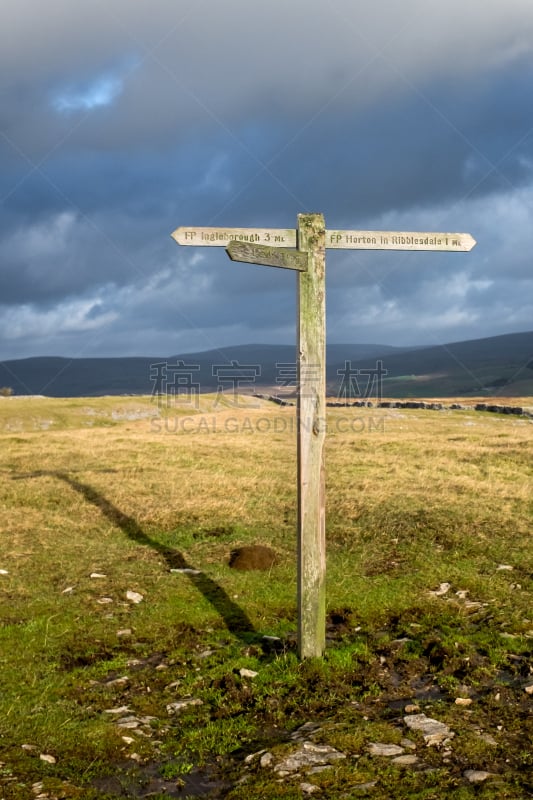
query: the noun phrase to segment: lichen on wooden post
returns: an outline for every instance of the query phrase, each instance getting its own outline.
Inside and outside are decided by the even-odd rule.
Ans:
[[[325,587],[326,565],[325,542],[325,485],[324,448],[326,428],[325,409],[325,223],[322,214],[299,214],[298,219],[298,250],[308,253],[308,270],[298,273],[298,395],[297,410],[298,442],[298,650],[300,658],[322,657],[325,647],[325,612],[326,608]]]

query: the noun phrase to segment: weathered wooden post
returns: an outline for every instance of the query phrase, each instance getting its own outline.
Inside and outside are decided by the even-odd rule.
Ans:
[[[326,427],[325,388],[325,224],[322,214],[306,215],[299,214],[298,219],[298,250],[307,253],[307,270],[298,273],[298,366],[297,399],[298,544],[298,651],[301,658],[320,657],[325,650],[326,579],[325,526],[325,484],[324,451]]]
[[[325,648],[325,588],[326,568],[325,545],[325,484],[324,451],[326,427],[325,400],[325,248],[379,250],[469,251],[476,243],[469,233],[456,233],[343,230],[326,230],[322,214],[300,214],[298,218],[298,230],[290,229],[179,227],[171,234],[178,244],[193,246],[225,246],[231,260],[284,268],[298,271],[298,398],[297,402],[298,446],[298,650],[300,658],[321,657]]]

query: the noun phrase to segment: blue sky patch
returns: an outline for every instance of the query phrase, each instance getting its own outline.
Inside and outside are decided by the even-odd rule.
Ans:
[[[89,82],[68,86],[56,94],[53,100],[54,109],[61,113],[68,113],[80,110],[87,111],[97,108],[109,106],[116,100],[123,90],[123,80],[115,76],[103,75]]]

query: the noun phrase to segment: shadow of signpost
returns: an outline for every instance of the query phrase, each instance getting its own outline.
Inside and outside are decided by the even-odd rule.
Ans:
[[[162,544],[145,533],[135,519],[125,514],[94,488],[75,479],[65,472],[57,471],[38,471],[14,477],[18,479],[33,477],[50,476],[61,480],[81,495],[85,500],[98,508],[104,516],[120,529],[131,540],[142,546],[150,548],[162,555],[170,569],[192,570],[184,573],[199,592],[206,598],[223,620],[229,631],[242,640],[248,643],[257,633],[247,614],[234,602],[220,585],[201,571],[197,572],[193,565],[189,563],[180,551]]]

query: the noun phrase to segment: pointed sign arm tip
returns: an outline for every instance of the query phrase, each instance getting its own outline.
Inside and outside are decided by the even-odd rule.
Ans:
[[[464,251],[470,251],[477,245],[477,240],[469,233],[461,233],[456,235],[461,239]]]

